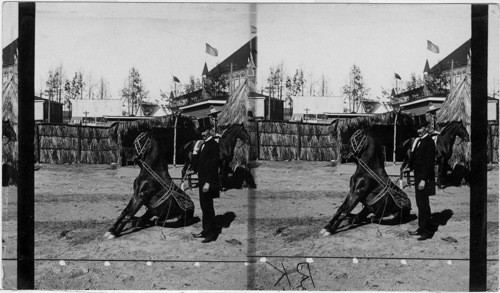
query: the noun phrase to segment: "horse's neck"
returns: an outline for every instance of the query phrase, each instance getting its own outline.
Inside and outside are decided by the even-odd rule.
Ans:
[[[449,130],[444,129],[444,130],[438,137],[438,138],[445,149],[449,152],[451,152],[457,136],[458,136],[456,129],[447,129]],[[444,134],[442,133],[445,132]]]
[[[150,168],[161,177],[164,178],[171,178],[168,172],[168,165],[163,158],[163,154],[161,153],[161,149],[158,144],[152,144],[152,150],[146,157],[143,161],[143,163],[147,164],[149,168]],[[142,169],[141,171],[144,171],[149,172],[143,168]]]
[[[220,139],[221,143],[220,142],[220,147],[229,154],[231,154],[233,151],[237,141],[237,137],[231,133],[228,134]]]

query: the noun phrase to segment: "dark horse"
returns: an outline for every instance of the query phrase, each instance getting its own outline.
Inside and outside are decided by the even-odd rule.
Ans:
[[[138,227],[145,227],[149,225],[154,225],[172,227],[176,227],[185,226],[193,223],[194,204],[188,195],[173,183],[172,179],[168,172],[168,168],[166,156],[164,150],[166,149],[153,137],[151,133],[143,132],[134,141],[135,153],[135,160],[141,169],[139,174],[134,181],[134,194],[127,206],[123,211],[114,224],[103,236],[109,239],[119,236],[127,223],[131,221]],[[144,215],[139,218],[135,218],[134,216],[144,204],[147,209]],[[158,218],[154,221],[150,221],[154,216]]]
[[[230,168],[230,164],[233,160],[234,154],[238,139],[242,140],[243,144],[238,147],[240,147],[244,144],[250,144],[250,136],[243,124],[232,124],[227,127],[219,141],[221,164],[220,170],[222,183],[227,182],[229,174],[232,173],[232,169]],[[188,178],[188,184],[191,188],[191,180],[190,175],[186,176],[187,172],[191,170],[192,174],[197,173],[197,158],[193,155],[194,147],[197,141],[196,140],[188,143],[183,146],[182,149],[185,154],[186,161],[182,170],[182,178],[181,187],[185,179]]]
[[[355,160],[357,167],[355,172],[350,179],[350,190],[349,194],[343,203],[338,209],[329,223],[321,230],[320,234],[326,236],[333,234],[341,224],[343,220],[349,217],[349,223],[358,223],[368,222],[368,215],[373,214],[372,221],[387,224],[397,224],[407,221],[411,208],[411,202],[405,193],[390,180],[385,170],[384,155],[382,145],[379,139],[372,134],[369,130],[360,129],[355,132],[350,139],[350,143],[351,153],[348,155]],[[358,203],[363,203],[363,208],[356,216],[350,213],[356,207]]]
[[[4,144],[11,142],[16,142],[17,140],[17,136],[13,127],[9,120],[2,120],[2,138],[6,138],[6,142],[5,140]]]
[[[17,172],[15,167],[11,164],[7,162],[2,162],[2,186],[7,186],[10,184],[16,184],[17,180]],[[5,146],[13,142],[17,142],[17,136],[13,127],[9,120],[2,120],[2,135],[3,145]],[[5,148],[4,151],[5,153]]]
[[[438,165],[437,188],[442,188],[443,186],[441,181],[446,178],[447,173],[451,168],[448,163],[453,153],[453,148],[457,135],[462,141],[468,142],[470,138],[466,128],[462,121],[452,121],[444,124],[441,131],[434,140],[436,144],[436,164]],[[402,184],[405,172],[407,175],[407,184],[410,184],[410,178],[408,167],[414,142],[416,138],[411,138],[404,141],[400,146],[400,150],[404,152],[404,160],[400,169],[400,186],[402,189]]]

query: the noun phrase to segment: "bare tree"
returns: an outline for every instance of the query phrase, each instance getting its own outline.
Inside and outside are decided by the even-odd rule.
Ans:
[[[326,96],[330,95],[330,93],[328,85],[328,80],[323,73],[320,80],[320,86],[319,91],[321,95],[322,96]]]
[[[103,77],[101,77],[98,82],[97,85],[97,98],[100,99],[110,99],[111,97],[111,96],[109,88],[109,82]]]

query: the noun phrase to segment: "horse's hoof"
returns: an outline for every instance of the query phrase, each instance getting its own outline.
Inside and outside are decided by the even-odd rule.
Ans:
[[[112,240],[112,239],[116,238],[116,236],[112,234],[111,234],[106,237],[108,240]]]
[[[110,234],[111,236],[111,232],[107,231],[108,232],[104,232],[106,233],[102,236],[105,238],[109,237]]]
[[[325,236],[330,236],[332,235],[328,230],[323,228],[320,232],[320,235],[324,236],[327,237]]]

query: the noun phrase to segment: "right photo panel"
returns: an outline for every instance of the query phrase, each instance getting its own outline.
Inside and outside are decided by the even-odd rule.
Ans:
[[[405,291],[409,290],[454,291],[469,291],[470,212],[471,148],[471,5],[410,5],[300,4],[256,4],[256,30],[258,37],[258,66],[255,77],[256,97],[250,131],[254,141],[252,155],[257,160],[252,169],[257,189],[249,190],[249,257],[255,264],[250,271],[253,289],[274,290]],[[498,6],[489,5],[488,84],[488,135],[487,258],[487,290],[498,291],[498,104],[499,88],[498,43]]]

